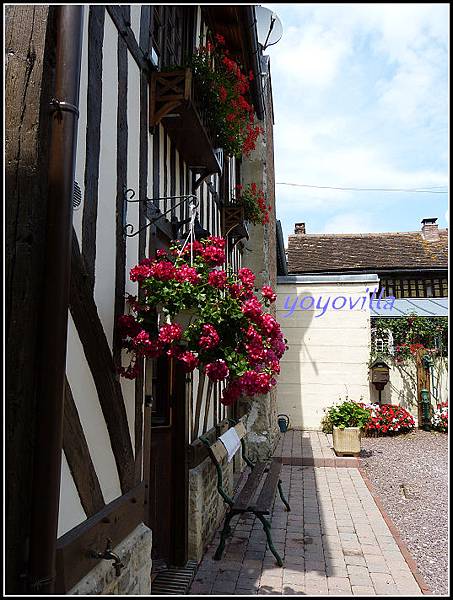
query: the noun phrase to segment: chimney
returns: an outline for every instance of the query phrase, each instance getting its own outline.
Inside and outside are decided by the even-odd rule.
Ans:
[[[426,218],[421,221],[422,225],[422,233],[423,239],[429,242],[434,241],[438,241],[440,238],[438,229],[437,218]]]
[[[305,223],[296,223],[295,226],[294,233],[297,234],[305,234],[306,232],[305,227]]]

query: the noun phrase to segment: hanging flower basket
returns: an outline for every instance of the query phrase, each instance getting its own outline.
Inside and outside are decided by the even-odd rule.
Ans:
[[[131,355],[131,365],[121,369],[122,376],[134,379],[139,373],[137,357],[156,357],[165,354],[180,361],[188,373],[199,367],[212,382],[221,381],[226,384],[222,398],[223,404],[231,404],[241,397],[267,393],[276,383],[276,377],[280,369],[279,362],[287,347],[278,322],[266,309],[277,297],[269,285],[261,288],[260,299],[254,293],[255,276],[248,268],[242,268],[237,274],[223,268],[225,261],[225,239],[216,237],[210,237],[205,240],[192,242],[183,248],[175,243],[168,254],[160,250],[155,260],[145,259],[130,271],[131,280],[138,282],[143,292],[143,299],[139,303],[135,297],[129,297],[130,314],[121,316],[118,325],[123,345]],[[165,322],[161,319],[156,326],[152,326],[145,316],[157,308],[168,317]]]

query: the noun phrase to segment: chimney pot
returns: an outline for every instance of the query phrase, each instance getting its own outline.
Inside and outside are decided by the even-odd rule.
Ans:
[[[296,223],[295,226],[294,233],[297,234],[306,234],[305,223]]]
[[[425,241],[436,241],[440,239],[439,233],[438,229],[437,218],[426,218],[422,220],[422,235]]]

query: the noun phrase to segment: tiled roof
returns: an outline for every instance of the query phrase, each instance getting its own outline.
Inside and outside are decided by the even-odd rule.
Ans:
[[[378,271],[383,269],[442,268],[447,268],[448,262],[448,229],[439,229],[439,241],[428,241],[424,239],[421,232],[349,234],[297,234],[289,236],[288,247],[288,273],[309,273],[354,270]]]

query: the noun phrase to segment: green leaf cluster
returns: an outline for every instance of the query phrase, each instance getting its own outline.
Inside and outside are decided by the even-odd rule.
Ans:
[[[346,401],[341,404],[333,406],[327,409],[322,425],[323,427],[323,431],[337,427],[341,429],[348,427],[358,427],[363,428],[369,420],[371,416],[371,411],[352,401]]]

